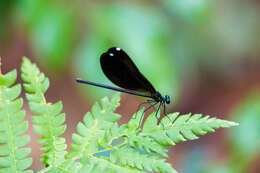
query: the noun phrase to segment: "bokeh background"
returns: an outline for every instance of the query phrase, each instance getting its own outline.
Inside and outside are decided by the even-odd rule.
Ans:
[[[186,142],[170,148],[168,161],[181,173],[260,173],[260,167],[260,4],[259,0],[190,0],[112,1],[100,0],[94,1],[74,0],[0,0],[0,55],[2,59],[2,69],[4,73],[15,68],[20,69],[22,56],[26,56],[38,64],[43,72],[50,78],[51,85],[47,93],[48,102],[63,101],[64,109],[67,118],[66,122],[68,126],[65,135],[67,142],[71,144],[71,133],[75,132],[76,124],[90,108],[92,104],[100,98],[113,94],[114,92],[90,86],[83,86],[75,82],[76,77],[111,85],[102,72],[99,62],[99,56],[110,47],[117,46],[125,50],[132,58],[142,72],[162,94],[169,94],[172,99],[172,104],[167,107],[168,112],[195,113],[200,113],[238,122],[240,126],[229,129],[221,129],[214,133],[203,136],[198,140]],[[116,111],[123,115],[120,123],[126,123],[136,110],[137,106],[142,100],[134,96],[122,94],[121,107]],[[34,160],[33,169],[38,170],[43,166],[39,164],[39,146],[35,140],[40,137],[33,133],[30,125],[29,132],[32,137],[30,145],[33,149],[31,155]],[[30,122],[31,113],[27,110],[27,118]],[[28,110],[26,102],[24,106]]]

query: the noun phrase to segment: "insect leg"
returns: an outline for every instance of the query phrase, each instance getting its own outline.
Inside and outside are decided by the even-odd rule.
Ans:
[[[149,109],[159,103],[155,101],[153,101],[154,103],[144,110],[144,111],[140,119],[138,128],[140,128],[141,124],[141,122],[142,122],[144,117],[144,113],[149,110]]]
[[[170,121],[172,120],[167,116],[166,107],[165,103],[163,104],[164,108],[164,114],[169,120]]]
[[[157,109],[155,116],[159,124],[160,119],[159,121],[160,116],[160,114],[158,118],[158,113],[162,104],[164,103],[162,102],[161,101]]]
[[[153,103],[155,101],[153,100],[148,100],[139,104],[136,112],[133,118],[134,120],[136,117],[136,115],[141,106],[145,104]]]

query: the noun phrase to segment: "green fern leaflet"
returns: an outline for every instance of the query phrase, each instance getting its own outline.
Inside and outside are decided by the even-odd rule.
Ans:
[[[44,145],[40,150],[46,151],[42,155],[41,161],[50,168],[58,165],[65,161],[66,148],[65,139],[57,136],[59,136],[65,132],[66,126],[63,124],[65,120],[65,114],[61,113],[62,109],[62,103],[58,102],[53,104],[47,102],[45,98],[44,94],[47,90],[49,86],[49,80],[45,77],[43,73],[41,73],[36,65],[31,63],[27,58],[23,58],[22,69],[21,68],[22,74],[22,80],[25,82],[24,87],[27,92],[26,97],[29,103],[30,110],[36,114],[32,118],[34,131],[38,134],[42,136],[42,137],[38,142]]]
[[[204,135],[219,128],[228,128],[239,124],[232,122],[198,114],[179,115],[179,113],[172,113],[163,118],[158,126],[155,112],[150,114],[145,121],[142,119],[144,107],[132,116],[128,123],[119,126],[118,122],[121,116],[114,112],[119,105],[120,94],[116,93],[110,99],[106,97],[94,104],[90,111],[83,117],[83,121],[78,123],[76,131],[72,136],[73,143],[70,146],[71,151],[67,152],[67,145],[64,137],[60,137],[66,131],[65,118],[65,113],[62,113],[63,106],[61,101],[54,103],[47,102],[45,94],[50,84],[49,79],[40,71],[38,67],[27,58],[23,58],[21,77],[24,83],[25,94],[31,111],[33,114],[32,119],[34,132],[42,137],[38,141],[42,146],[41,162],[46,166],[39,173],[124,173],[144,173],[149,172],[172,173],[178,173],[167,161],[168,156],[166,147],[173,146],[177,143],[198,139],[200,135]],[[32,163],[32,159],[27,157],[30,152],[30,148],[23,147],[28,144],[30,139],[28,135],[22,135],[28,129],[28,122],[24,121],[25,111],[21,109],[24,101],[19,96],[21,92],[21,85],[14,85],[17,75],[15,70],[3,75],[0,69],[0,172],[6,172],[29,173],[33,170],[28,170]],[[140,121],[143,126],[139,129]]]
[[[218,119],[207,116],[203,117],[199,114],[191,115],[192,114],[183,115],[179,115],[179,113],[170,114],[163,118],[160,125],[157,125],[157,119],[153,113],[146,119],[142,130],[138,130],[139,122],[143,112],[143,108],[135,114],[128,123],[119,127],[117,121],[120,116],[114,113],[115,108],[119,105],[119,94],[115,94],[110,100],[107,98],[102,99],[100,104],[96,103],[88,113],[84,116],[83,123],[79,123],[77,127],[77,134],[73,134],[72,139],[74,143],[71,146],[72,152],[68,154],[68,157],[75,160],[78,159],[83,166],[80,171],[81,172],[145,172],[150,172],[176,173],[177,171],[172,168],[170,164],[165,161],[167,158],[167,153],[166,146],[175,145],[175,143],[198,139],[198,135],[203,135],[209,132],[213,132],[217,128],[234,126],[238,123]]]
[[[21,173],[31,173],[33,170],[25,170],[30,167],[32,163],[32,159],[26,157],[30,154],[31,150],[30,148],[24,148],[24,146],[28,144],[31,138],[27,135],[21,135],[28,130],[28,122],[24,120],[25,115],[25,111],[21,109],[23,105],[23,98],[18,98],[21,92],[21,85],[19,84],[12,86],[15,82],[17,77],[16,69],[4,75],[0,73],[0,145],[0,172],[7,172],[14,173],[12,172]]]

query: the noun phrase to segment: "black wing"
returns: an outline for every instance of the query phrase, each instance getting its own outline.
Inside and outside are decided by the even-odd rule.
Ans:
[[[142,92],[155,93],[156,91],[150,82],[144,77],[130,58],[122,49],[116,47],[112,47],[114,48],[111,48],[106,52],[101,55],[100,60],[101,66],[103,71],[107,78],[111,80],[114,84],[122,88],[138,91]]]

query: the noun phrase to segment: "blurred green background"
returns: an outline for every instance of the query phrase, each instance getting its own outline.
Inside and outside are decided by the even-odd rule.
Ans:
[[[239,122],[240,126],[229,129],[218,130],[216,133],[203,136],[199,140],[187,142],[170,148],[169,161],[180,173],[260,173],[260,24],[260,1],[254,0],[243,1],[235,0],[163,0],[141,1],[109,1],[101,0],[97,1],[33,0],[1,0],[0,5],[0,54],[3,64],[2,69],[4,73],[14,68],[20,68],[22,56],[26,56],[38,64],[44,73],[50,78],[51,86],[47,93],[47,98],[51,103],[62,99],[67,119],[68,128],[65,134],[67,141],[71,143],[71,133],[75,131],[76,124],[95,101],[104,96],[113,94],[114,92],[90,86],[83,86],[75,82],[75,78],[80,77],[87,80],[112,85],[105,77],[100,67],[99,56],[110,47],[117,46],[125,50],[131,57],[141,71],[162,94],[167,94],[171,96],[173,103],[167,107],[168,112],[195,113],[201,113]],[[137,97],[123,94],[121,104],[118,112],[123,115],[121,123],[125,123],[136,110],[141,100]],[[39,170],[39,147],[35,140],[40,136],[34,135],[31,126],[29,132],[33,137],[30,145],[33,149],[31,155],[34,159],[33,170]],[[26,118],[30,120],[30,112]],[[28,110],[26,102],[24,106]]]

